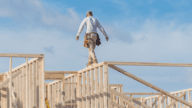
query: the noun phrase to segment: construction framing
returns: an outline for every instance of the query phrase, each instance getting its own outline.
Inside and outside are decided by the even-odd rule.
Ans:
[[[9,71],[0,74],[0,104],[1,108],[43,108],[47,107],[45,101],[45,97],[50,107],[51,108],[140,108],[153,108],[151,107],[159,108],[163,107],[170,108],[192,108],[191,93],[192,89],[188,89],[175,92],[168,92],[149,83],[114,65],[144,66],[160,66],[183,67],[192,67],[192,64],[172,63],[154,63],[132,62],[103,62],[83,69],[78,71],[44,71],[44,54],[0,54],[0,57],[10,57],[10,66]],[[157,91],[158,92],[152,93],[133,93],[123,92],[123,84],[109,84],[109,67]],[[12,57],[21,57],[26,58],[26,62],[17,67],[12,69]],[[45,80],[56,80],[49,83],[45,83]],[[140,98],[134,98],[134,95],[140,95]],[[149,95],[149,97],[143,97],[143,95]],[[28,58],[34,58],[32,59],[28,61]]]

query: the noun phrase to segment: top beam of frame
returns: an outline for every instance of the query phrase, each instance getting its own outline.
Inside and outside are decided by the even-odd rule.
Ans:
[[[124,65],[139,66],[164,66],[179,67],[192,67],[192,64],[184,63],[158,63],[144,62],[116,62],[108,61],[106,62],[110,65]]]
[[[44,54],[21,54],[7,53],[0,53],[0,57],[24,57],[33,58],[37,58],[44,57]]]

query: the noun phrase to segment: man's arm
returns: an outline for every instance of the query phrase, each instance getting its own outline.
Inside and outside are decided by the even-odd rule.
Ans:
[[[78,31],[77,36],[79,36],[83,29],[86,24],[86,19],[84,19],[81,23]]]
[[[97,19],[97,26],[99,29],[104,35],[105,36],[107,41],[108,41],[108,37],[104,29],[101,25]]]

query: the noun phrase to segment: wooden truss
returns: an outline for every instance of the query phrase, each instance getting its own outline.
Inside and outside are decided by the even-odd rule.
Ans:
[[[107,62],[108,66],[113,69],[133,79],[153,89],[157,91],[166,96],[168,96],[175,100],[176,101],[178,101],[182,103],[187,106],[192,107],[192,104],[186,101],[181,99],[182,96],[178,97],[173,95],[168,92],[167,92],[164,90],[155,86],[155,85],[150,84],[150,83],[143,80],[124,70],[114,65],[124,65],[139,66],[166,66],[181,67],[192,67],[192,64],[172,63],[152,63],[136,62]],[[168,106],[169,107],[173,104],[174,104],[174,102]],[[155,100],[156,101],[159,99]],[[125,92],[124,94],[126,94]],[[146,107],[145,105],[144,107]]]

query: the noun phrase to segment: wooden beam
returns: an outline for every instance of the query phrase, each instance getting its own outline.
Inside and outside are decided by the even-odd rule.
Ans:
[[[119,68],[113,65],[109,65],[109,67],[110,67],[115,70],[116,70],[121,73],[127,76],[132,78],[132,79],[136,80],[141,83],[142,83],[147,86],[152,88],[153,89],[158,91],[165,95],[166,95],[182,103],[191,107],[192,107],[192,104],[175,96],[171,94],[170,93],[163,90],[162,89],[155,86],[137,77]]]
[[[0,77],[0,82],[3,81],[3,74],[1,74]]]
[[[0,86],[0,90],[1,89],[6,85],[9,83],[10,79],[9,77],[8,79],[7,79],[3,82],[2,83]],[[12,76],[12,80],[13,79],[18,76],[21,72],[16,72],[18,73],[14,73]]]
[[[9,69],[10,73],[10,78],[8,77],[10,79],[9,86],[10,91],[9,92],[9,107],[12,108],[12,57],[10,57],[10,65]]]
[[[150,93],[134,93],[136,92],[132,93],[130,93],[126,92],[128,93],[124,92],[123,94],[128,95],[159,95],[163,93],[152,93],[154,92]]]
[[[56,80],[61,79],[61,81],[63,77],[64,79],[64,74],[45,74],[45,80],[49,80],[47,79],[52,80]]]
[[[184,63],[157,63],[143,62],[114,62],[108,61],[106,62],[110,65],[124,65],[139,66],[164,66],[179,67],[192,67],[192,64]]]
[[[22,57],[27,58],[25,57],[31,58],[35,58],[44,57],[44,54],[21,54],[7,53],[0,53],[0,57]]]
[[[45,71],[45,74],[77,74],[79,72],[77,71]]]
[[[169,108],[176,102],[178,101],[176,100],[174,101],[165,108]],[[180,96],[178,97],[181,98],[187,93],[185,92]],[[181,104],[181,103],[180,102],[180,104]]]
[[[111,92],[122,97],[121,98],[124,98],[125,100],[129,100],[127,101],[128,104],[134,107],[140,108],[138,106],[135,106],[134,104],[128,101],[131,101],[139,105],[145,107],[145,108],[153,108],[147,105],[144,104],[130,97],[127,96],[112,89],[109,88],[109,90]],[[129,103],[128,102],[129,102]]]

